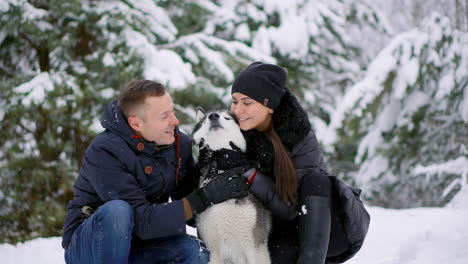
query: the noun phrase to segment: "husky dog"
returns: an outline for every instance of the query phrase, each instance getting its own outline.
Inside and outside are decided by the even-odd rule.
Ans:
[[[212,206],[196,217],[197,227],[200,236],[204,241],[211,252],[210,263],[215,264],[267,264],[271,262],[267,245],[268,235],[271,229],[271,213],[255,198],[251,194],[243,199],[232,199]],[[194,143],[199,145],[199,167],[201,171],[200,185],[203,186],[221,172],[232,168],[242,166],[248,169],[248,163],[245,156],[246,142],[241,132],[237,121],[233,114],[227,111],[217,111],[206,114],[199,108],[197,114],[197,122],[193,134]]]

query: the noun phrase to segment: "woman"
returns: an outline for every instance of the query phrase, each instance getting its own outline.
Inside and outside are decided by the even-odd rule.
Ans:
[[[311,263],[315,264],[324,263],[326,258],[330,233],[331,217],[330,207],[331,183],[326,174],[324,161],[320,151],[318,142],[306,114],[295,97],[285,86],[287,76],[284,69],[275,65],[256,62],[250,65],[237,76],[232,87],[232,99],[231,110],[237,118],[247,140],[247,154],[250,162],[257,168],[256,173],[248,172],[244,176],[250,178],[251,184],[250,192],[269,208],[273,214],[273,228],[269,238],[269,248],[273,263]]]

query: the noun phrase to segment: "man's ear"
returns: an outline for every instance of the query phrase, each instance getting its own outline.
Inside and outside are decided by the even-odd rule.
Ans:
[[[141,123],[140,125],[141,120],[135,115],[131,115],[127,120],[130,127],[131,128],[135,131],[137,132],[141,132]]]
[[[204,110],[200,107],[197,107],[196,111],[196,115],[195,120],[197,122],[201,121],[205,116],[206,115]]]

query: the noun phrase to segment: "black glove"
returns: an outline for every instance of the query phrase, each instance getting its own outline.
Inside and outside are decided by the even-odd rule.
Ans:
[[[194,191],[186,197],[186,198],[190,204],[193,214],[201,213],[213,204],[220,203],[230,199],[237,199],[242,198],[248,195],[249,184],[246,178],[239,175],[244,172],[244,168],[240,167],[237,167],[224,172],[218,175],[204,186]]]

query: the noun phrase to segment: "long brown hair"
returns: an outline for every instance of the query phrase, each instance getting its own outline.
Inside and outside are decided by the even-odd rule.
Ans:
[[[271,121],[269,128],[265,132],[271,141],[274,149],[275,159],[274,168],[273,172],[275,179],[275,190],[283,201],[290,206],[295,206],[297,198],[297,181],[295,168],[289,153],[276,132],[273,127],[272,123]]]

